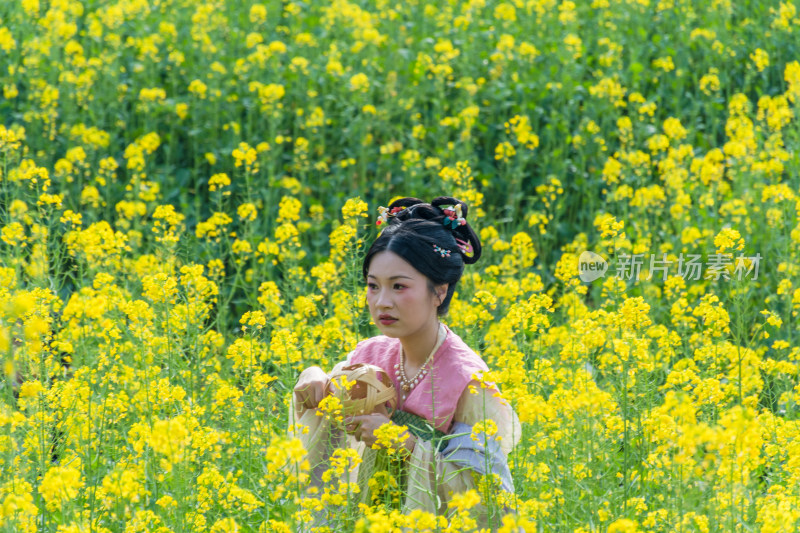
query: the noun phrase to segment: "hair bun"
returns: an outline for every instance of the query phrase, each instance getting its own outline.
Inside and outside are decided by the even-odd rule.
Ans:
[[[435,220],[441,214],[429,204],[420,199],[412,197],[406,197],[394,201],[390,205],[388,209],[394,216],[397,220],[402,221],[413,219]]]
[[[468,205],[462,201],[456,198],[452,197],[446,197],[443,196],[435,198],[432,202],[431,200],[431,205],[443,210],[443,207],[452,206],[456,206],[460,207],[461,213],[462,218],[466,219],[468,214]]]
[[[391,225],[410,220],[428,220],[441,224],[447,229],[451,231],[465,264],[474,264],[481,256],[482,250],[479,238],[470,226],[467,220],[469,209],[466,203],[454,197],[440,196],[428,203],[418,198],[412,197],[406,197],[395,200],[386,208],[383,220]],[[385,218],[387,213],[391,218]]]
[[[443,224],[452,231],[460,252],[466,264],[473,264],[480,258],[482,251],[480,241],[477,235],[471,227],[467,219],[469,209],[466,203],[456,198],[442,196],[434,199],[431,204],[441,212],[441,219]],[[444,213],[453,205],[455,213]]]
[[[396,200],[392,202],[389,206],[390,210],[398,207],[403,208],[407,208],[411,207],[415,205],[424,204],[425,202],[420,199],[412,197],[405,197]]]

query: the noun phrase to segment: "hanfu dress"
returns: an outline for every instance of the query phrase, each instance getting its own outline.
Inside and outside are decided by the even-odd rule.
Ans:
[[[497,473],[503,491],[515,493],[506,457],[521,438],[520,421],[508,402],[495,396],[499,391],[491,383],[484,389],[473,377],[489,370],[485,362],[450,329],[443,325],[444,331],[428,365],[429,371],[404,399],[395,365],[400,362],[402,346],[398,339],[380,335],[360,342],[345,360],[336,365],[330,374],[352,364],[367,363],[381,367],[391,379],[398,393],[398,409],[392,416],[392,421],[399,425],[406,425],[416,437],[415,449],[406,460],[401,479],[405,496],[400,507],[404,515],[417,509],[448,517],[455,511],[447,506],[453,495],[478,488],[476,474]],[[332,429],[332,423],[316,413],[317,409],[297,409],[294,397],[291,412],[295,414],[293,435],[301,439],[308,453],[308,459],[312,469],[312,484],[322,487],[321,476],[328,468],[328,460],[335,447],[351,446],[361,455],[362,463],[350,474],[349,482],[358,483],[365,501],[370,493],[368,482],[380,452],[369,447],[343,431]],[[491,437],[481,432],[477,441],[472,434],[473,426],[489,419],[495,422],[498,432]],[[486,509],[479,505],[471,514],[480,526],[487,521]]]

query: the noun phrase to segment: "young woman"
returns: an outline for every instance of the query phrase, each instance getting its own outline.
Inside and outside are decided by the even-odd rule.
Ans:
[[[496,473],[503,491],[514,492],[506,457],[520,437],[520,422],[508,403],[497,397],[498,391],[494,384],[482,384],[473,377],[488,370],[487,364],[439,319],[445,315],[465,265],[476,262],[481,257],[481,244],[467,221],[468,205],[452,197],[438,197],[429,204],[415,198],[403,198],[380,210],[379,227],[384,229],[369,249],[362,265],[367,288],[367,300],[372,319],[383,334],[363,341],[331,373],[358,362],[379,366],[390,376],[397,392],[398,407],[391,419],[379,413],[348,417],[343,431],[333,428],[314,412],[330,385],[329,375],[317,366],[303,371],[294,390],[293,411],[296,426],[308,426],[309,432],[296,431],[309,453],[313,485],[322,486],[321,477],[333,448],[353,445],[361,455],[360,475],[354,471],[351,480],[357,479],[363,496],[369,493],[367,485],[374,456],[375,431],[384,424],[399,424],[409,428],[401,445],[408,453],[402,479],[405,497],[401,507],[406,513],[417,508],[444,516],[453,511],[446,506],[452,495],[476,488],[477,474]],[[473,426],[491,419],[497,426],[496,436],[472,439]],[[485,523],[488,519],[484,508],[476,519]]]

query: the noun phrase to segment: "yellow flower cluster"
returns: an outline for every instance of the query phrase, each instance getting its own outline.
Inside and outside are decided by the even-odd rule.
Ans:
[[[85,485],[80,470],[80,461],[76,459],[74,464],[67,466],[54,466],[48,469],[44,475],[39,486],[39,491],[46,503],[48,510],[53,511],[61,509],[63,505],[77,497],[81,488]]]

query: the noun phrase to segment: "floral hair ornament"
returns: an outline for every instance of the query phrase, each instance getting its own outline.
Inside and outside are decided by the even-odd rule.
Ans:
[[[388,224],[389,217],[393,217],[405,208],[404,206],[398,206],[391,209],[391,210],[383,206],[378,206],[379,216],[377,222],[376,220],[376,225],[379,226],[383,224]]]
[[[474,250],[471,243],[462,239],[456,238],[456,240],[458,247],[463,254],[468,257],[472,257],[474,254]]]
[[[433,244],[433,248],[435,252],[440,254],[441,257],[450,257],[451,253],[452,252],[448,249],[444,249],[435,244]]]
[[[459,203],[458,205],[446,205],[440,207],[445,215],[443,222],[444,226],[453,229],[460,225],[465,225],[467,221],[463,218],[461,206]]]

